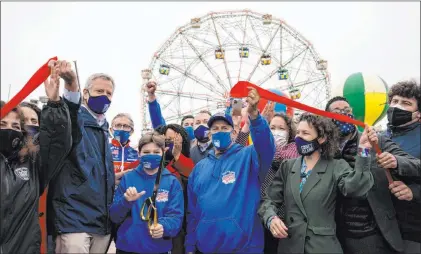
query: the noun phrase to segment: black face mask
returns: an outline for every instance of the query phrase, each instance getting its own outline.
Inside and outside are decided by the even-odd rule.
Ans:
[[[10,129],[0,129],[0,142],[1,144],[0,149],[0,153],[2,153],[6,158],[10,156],[14,153],[18,152],[21,148],[23,144],[23,134],[22,132]]]
[[[168,161],[172,161],[174,157],[172,153],[173,147],[174,147],[174,143],[172,142],[166,141],[166,147],[169,148],[165,153],[165,161],[170,162]]]
[[[315,140],[309,141],[305,140],[300,137],[296,137],[295,139],[297,150],[298,153],[303,156],[308,156],[312,154],[319,149],[320,145],[317,140],[317,138],[313,139]]]
[[[387,111],[387,117],[390,125],[395,126],[399,126],[407,123],[411,121],[412,121],[412,116],[413,112],[412,112],[395,107],[389,107]]]

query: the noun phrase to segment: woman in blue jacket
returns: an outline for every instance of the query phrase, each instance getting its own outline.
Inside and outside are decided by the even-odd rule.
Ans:
[[[148,228],[148,222],[141,220],[141,208],[145,200],[152,195],[158,170],[165,147],[165,138],[156,132],[146,134],[140,139],[138,149],[140,156],[140,165],[134,170],[124,175],[116,191],[113,204],[110,209],[110,216],[112,221],[117,224],[121,224],[118,230],[116,243],[117,253],[168,253],[172,248],[172,243],[171,238],[176,236],[181,227],[184,211],[184,204],[182,188],[177,178],[170,173],[167,169],[163,169],[160,184],[156,198],[156,205],[158,216],[158,223]]]

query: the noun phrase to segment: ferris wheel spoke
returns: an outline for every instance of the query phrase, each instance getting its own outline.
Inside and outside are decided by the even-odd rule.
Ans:
[[[213,16],[214,15],[211,15],[214,29],[217,39],[218,40],[219,48],[222,49],[222,47],[218,32],[216,28],[216,24],[215,19]],[[227,65],[226,58],[224,57],[223,59],[225,68],[226,70],[226,72],[230,87],[232,87],[232,85],[230,73]]]
[[[287,66],[298,57],[303,53],[307,51],[308,47],[306,48],[305,48],[298,53],[299,54],[294,55],[289,59],[288,60],[285,64],[281,64],[282,69],[283,68]]]
[[[268,49],[272,43],[274,39],[276,36],[276,35],[280,29],[281,26],[279,25],[277,29],[273,35],[272,36],[270,40],[265,48],[264,52],[266,53]],[[256,70],[260,62],[260,59],[258,59],[257,63],[254,67],[254,68],[247,79],[247,81],[250,81]]]
[[[210,91],[221,95],[222,97],[224,93],[214,89],[214,88],[213,84],[209,83],[210,82],[205,81],[189,72],[177,66],[176,66],[169,62],[165,60],[161,59],[164,63],[168,65],[173,69],[195,81],[202,86]]]
[[[200,100],[218,102],[224,99],[222,97],[218,98],[217,98],[214,96],[206,94],[195,93],[185,92],[180,92],[168,90],[158,90],[157,89],[156,94],[171,96],[175,96],[179,97],[188,98],[196,100]]]
[[[293,83],[295,83],[295,81],[301,69],[301,67],[304,61],[307,54],[308,50],[305,50],[304,56],[303,57],[301,61],[297,71],[293,80]]]
[[[257,41],[262,52],[264,52],[264,49],[261,42],[259,37],[261,37],[257,34],[256,29],[251,19],[249,19],[249,24],[250,22],[253,31],[255,35],[255,37]]]
[[[206,60],[200,53],[194,45],[190,42],[186,36],[183,36],[187,43],[193,50],[202,63],[204,64],[207,69],[215,79],[217,82],[224,90],[226,92],[228,91],[225,85],[221,79],[216,72],[212,69],[210,65]]]
[[[218,46],[218,45],[211,42],[203,38],[200,38],[194,34],[187,33],[183,33],[184,36],[193,38],[194,39],[204,44],[206,44],[212,48],[213,49],[217,48]]]
[[[246,15],[244,25],[245,26],[243,32],[243,40],[241,48],[245,47],[244,46],[246,35],[247,20],[249,16],[250,15]],[[240,58],[240,64],[239,69],[237,82],[239,82],[240,81],[241,71],[242,66],[243,58]]]

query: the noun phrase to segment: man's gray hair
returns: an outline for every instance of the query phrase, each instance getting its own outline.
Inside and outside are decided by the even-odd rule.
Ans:
[[[111,126],[115,126],[114,125],[115,120],[122,117],[126,117],[129,121],[132,128],[134,128],[134,122],[130,114],[126,113],[120,113],[116,115],[113,119],[111,123]]]
[[[85,84],[85,89],[90,90],[92,86],[92,82],[97,79],[99,79],[99,78],[104,80],[111,81],[113,87],[113,91],[114,93],[115,85],[114,80],[110,75],[103,73],[94,73],[88,78]]]

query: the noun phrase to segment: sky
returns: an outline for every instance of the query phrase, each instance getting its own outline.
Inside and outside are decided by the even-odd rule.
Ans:
[[[148,67],[153,55],[174,32],[179,27],[189,23],[191,18],[205,15],[212,11],[237,10],[248,9],[262,13],[270,13],[275,17],[283,19],[310,41],[321,57],[327,60],[332,86],[343,83],[347,76],[356,72],[378,75],[391,85],[401,80],[412,78],[420,79],[420,2],[366,2],[362,3],[354,2],[297,3],[275,2],[260,3],[254,2],[174,2],[170,3],[160,2],[149,3],[143,2],[102,2],[88,3],[74,2],[17,3],[1,2],[1,100],[8,100],[9,86],[12,98],[23,86],[35,71],[48,59],[53,56],[70,61],[77,60],[81,86],[90,74],[97,72],[104,72],[114,76],[116,87],[112,105],[107,114],[109,120],[118,113],[127,112],[133,116],[136,130],[132,140],[137,140],[140,136],[140,89],[142,85],[141,70]],[[45,95],[42,86],[26,99]]]

